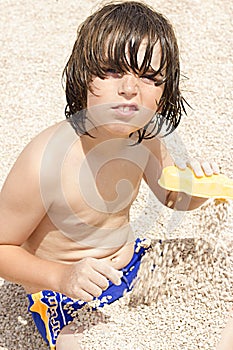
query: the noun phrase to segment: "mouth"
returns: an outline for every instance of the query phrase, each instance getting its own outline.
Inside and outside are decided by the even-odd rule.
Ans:
[[[118,104],[120,105],[113,106],[112,109],[117,112],[117,114],[124,116],[131,116],[135,114],[135,112],[139,111],[139,108],[137,104]]]

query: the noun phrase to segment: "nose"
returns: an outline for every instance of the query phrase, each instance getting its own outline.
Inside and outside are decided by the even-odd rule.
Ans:
[[[128,99],[130,99],[137,95],[138,91],[138,79],[132,74],[125,74],[119,81],[119,86],[118,91],[119,95],[123,96]]]

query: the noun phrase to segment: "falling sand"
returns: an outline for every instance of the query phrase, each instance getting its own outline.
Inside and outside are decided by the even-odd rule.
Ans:
[[[139,320],[134,318],[133,311],[152,307],[156,313],[156,309],[161,309],[161,305],[168,310],[170,302],[176,300],[186,306],[189,311],[189,324],[190,322],[190,313],[198,312],[201,321],[200,310],[209,310],[211,319],[212,310],[222,313],[226,313],[232,299],[233,273],[233,257],[231,253],[232,247],[231,242],[227,242],[222,239],[221,233],[227,221],[229,208],[229,203],[224,200],[210,200],[200,210],[199,231],[202,237],[155,240],[151,240],[151,246],[143,258],[133,290],[125,295],[121,300],[112,305],[107,305],[103,308],[99,308],[96,302],[89,303],[80,311],[74,312],[77,335],[81,327],[84,335],[82,339],[83,349],[99,349],[100,344],[104,344],[102,349],[161,349],[161,343],[155,335],[156,321],[153,326],[149,321],[147,329],[145,327],[146,319]],[[210,336],[211,329],[206,329],[206,343],[200,343],[202,349],[209,349],[208,340]],[[185,320],[180,319],[177,324],[181,336],[186,327]],[[166,343],[165,336],[160,334],[159,338],[164,337],[164,348],[171,348]],[[135,339],[127,339],[129,328]],[[144,332],[140,333],[140,322],[143,322]],[[117,320],[111,315],[116,315],[117,308],[120,316]],[[187,345],[187,341],[184,337],[180,344]],[[191,344],[188,349],[193,349]],[[177,318],[173,313],[172,317]],[[116,333],[116,324],[118,329]],[[148,329],[148,333],[144,330]],[[159,347],[155,346],[159,343]]]

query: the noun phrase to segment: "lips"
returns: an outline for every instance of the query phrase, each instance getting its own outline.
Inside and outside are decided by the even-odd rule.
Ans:
[[[132,115],[139,110],[138,105],[136,104],[118,104],[120,105],[113,106],[112,109],[116,111],[118,114],[128,116]]]

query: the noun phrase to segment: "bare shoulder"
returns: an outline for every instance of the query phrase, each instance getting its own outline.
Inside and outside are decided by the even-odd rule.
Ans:
[[[36,163],[42,156],[47,146],[58,130],[63,127],[64,123],[65,122],[61,122],[53,125],[47,128],[42,131],[36,136],[31,140],[21,153],[16,162],[16,165],[18,161],[22,161],[27,158],[31,158],[29,159],[34,163]]]
[[[172,165],[173,163],[172,157],[170,155],[168,150],[167,149],[163,139],[155,137],[151,139],[143,141],[143,145],[148,149],[150,156],[149,155],[148,165],[154,162],[162,168],[163,168],[169,165]]]
[[[0,194],[0,243],[22,244],[43,218],[45,214],[45,210],[41,196],[40,179],[41,163],[43,159],[45,150],[51,139],[61,127],[61,124],[59,123],[43,131],[30,142],[21,153],[12,168],[7,177]]]
[[[43,159],[49,154],[49,156],[52,160],[53,157],[51,153],[59,152],[64,143],[64,138],[68,139],[67,143],[72,143],[74,140],[74,132],[71,127],[65,120],[61,122],[47,128],[41,132],[29,142],[27,146],[23,150],[17,159],[11,170],[9,174],[15,173],[23,171],[24,173],[24,177],[27,176],[26,168],[29,173],[31,172],[35,174],[36,172],[40,170]]]

